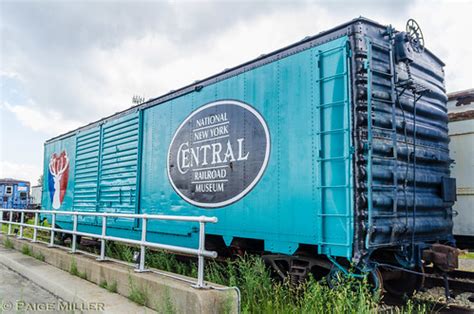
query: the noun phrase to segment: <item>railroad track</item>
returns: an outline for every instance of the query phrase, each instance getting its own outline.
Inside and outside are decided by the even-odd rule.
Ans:
[[[425,280],[424,287],[427,291],[426,292],[427,296],[434,291],[437,291],[437,294],[433,295],[434,299],[438,298],[433,310],[442,313],[474,313],[474,272],[456,270],[446,274],[446,278],[448,282],[449,288],[450,299],[446,301],[444,290],[445,284],[445,280],[442,274],[437,273],[433,268],[425,268]],[[464,296],[460,298],[462,294]]]
[[[450,289],[465,292],[470,292],[474,293],[474,272],[462,271],[457,270],[447,273],[447,278]],[[444,279],[442,275],[437,273],[431,268],[427,268],[425,271],[426,274],[425,279],[425,287],[430,288],[437,286],[444,287]]]

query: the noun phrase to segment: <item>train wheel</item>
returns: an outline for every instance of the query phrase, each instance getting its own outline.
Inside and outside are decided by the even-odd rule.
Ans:
[[[381,272],[377,266],[376,268],[371,271],[369,276],[368,279],[369,284],[372,286],[372,291],[379,296],[383,294],[383,290],[384,284],[383,278]]]
[[[384,294],[386,298],[400,299],[407,296],[408,297],[412,296],[416,292],[414,291],[418,291],[422,288],[424,281],[424,276],[414,273],[406,271],[396,269],[392,269],[388,268],[383,268],[382,273]],[[409,271],[413,271],[424,274],[423,267],[418,267],[413,269],[409,269]]]
[[[370,272],[367,277],[368,284],[369,284],[373,293],[376,294],[381,295],[383,291],[383,278],[379,269],[376,268]],[[326,278],[327,281],[330,288],[334,288],[342,281],[344,276],[346,276],[337,266],[333,266],[330,271]]]

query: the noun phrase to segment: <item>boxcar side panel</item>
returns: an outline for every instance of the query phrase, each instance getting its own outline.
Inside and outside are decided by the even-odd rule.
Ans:
[[[299,244],[320,244],[326,254],[350,257],[353,231],[352,226],[350,160],[350,128],[346,44],[346,37],[312,48],[205,87],[201,91],[188,94],[145,110],[144,115],[141,194],[141,211],[148,213],[191,215],[217,215],[219,223],[208,228],[208,233],[222,235],[228,243],[235,237],[265,240],[265,250],[278,253],[293,253]],[[228,206],[211,209],[203,209],[187,203],[173,190],[167,175],[168,148],[179,125],[196,109],[208,103],[223,99],[231,99],[243,102],[255,108],[264,119],[270,132],[271,150],[268,165],[258,184],[243,198]],[[179,224],[171,222],[150,222],[149,231],[161,233],[163,239],[176,237],[189,238],[189,245],[195,245],[193,224]]]
[[[58,210],[71,211],[73,207],[74,186],[75,168],[75,160],[76,140],[75,136],[71,136],[58,141],[47,143],[44,148],[44,167],[42,204],[42,208],[48,210]],[[64,216],[57,216],[57,221],[64,221],[68,222],[72,221],[72,217]]]

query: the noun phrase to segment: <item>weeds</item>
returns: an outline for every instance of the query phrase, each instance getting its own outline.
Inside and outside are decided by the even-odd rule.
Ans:
[[[12,241],[11,241],[9,237],[5,237],[4,242],[4,246],[9,249],[14,249],[14,245]]]
[[[131,263],[133,262],[133,253],[135,249],[132,247],[122,243],[116,242],[107,242],[106,247],[106,256],[117,259],[125,261]]]
[[[29,246],[25,244],[25,245],[22,246],[22,251],[21,249],[22,254],[30,256],[32,255],[31,251]]]
[[[36,253],[35,254],[34,252],[33,257],[43,262],[45,261],[45,256],[40,252]]]
[[[160,310],[159,312],[165,314],[169,314],[176,313],[176,311],[174,307],[170,297],[169,290],[167,289],[165,289],[162,300],[162,303],[157,307],[161,309]]]
[[[87,276],[86,272],[81,272],[78,270],[76,261],[73,257],[71,261],[70,271],[69,271],[71,275],[76,276],[83,279],[87,280]]]
[[[112,282],[109,286],[108,284],[106,288],[109,292],[113,293],[117,293],[117,282],[116,281]]]
[[[148,295],[146,290],[147,289],[138,287],[134,282],[131,276],[129,274],[129,283],[130,293],[128,298],[132,301],[138,304],[143,306],[147,305],[148,301]]]
[[[117,283],[115,280],[114,282],[110,284],[105,280],[98,285],[102,288],[107,290],[112,293],[117,293]]]
[[[458,258],[467,259],[474,259],[474,252],[464,252],[458,256],[460,257]]]
[[[336,284],[329,287],[325,280],[319,281],[311,278],[297,287],[286,281],[274,280],[270,271],[260,257],[247,255],[236,259],[228,260],[224,263],[210,260],[206,261],[205,276],[207,281],[228,286],[237,286],[241,291],[241,307],[242,313],[368,313],[387,312],[380,304],[380,297],[373,294],[366,280],[342,277],[338,279]],[[195,261],[184,261],[175,255],[167,252],[147,249],[146,266],[196,278],[197,274],[197,265]],[[138,249],[127,245],[116,243],[107,243],[107,256],[133,263],[133,252]],[[137,304],[146,305],[150,302],[147,291],[133,282],[132,277],[129,275],[129,299]],[[428,305],[409,301],[404,307],[391,308],[388,313],[429,313]],[[165,294],[160,307],[162,312],[167,313],[174,312],[171,299]],[[116,292],[116,286],[103,282],[101,286],[112,292]],[[221,312],[230,312],[231,304],[223,308]]]

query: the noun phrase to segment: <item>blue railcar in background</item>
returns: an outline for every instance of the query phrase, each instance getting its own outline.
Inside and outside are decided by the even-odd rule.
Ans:
[[[219,222],[207,228],[206,247],[226,255],[245,251],[258,252],[283,276],[289,274],[293,280],[301,280],[310,272],[319,275],[341,270],[351,261],[362,271],[373,272],[375,280],[384,277],[384,289],[390,293],[401,294],[418,288],[421,276],[399,270],[422,271],[422,261],[429,263],[436,259],[440,268],[449,269],[457,265],[452,232],[452,207],[455,197],[455,181],[450,178],[446,102],[443,63],[425,47],[421,32],[414,21],[410,21],[403,33],[363,18],[358,18],[337,27],[126,110],[49,140],[45,144],[42,208],[49,210],[218,216]],[[154,221],[147,225],[147,240],[170,244],[197,247],[197,227],[191,223]],[[140,239],[141,227],[137,220],[118,218],[108,221],[108,235]],[[78,230],[101,234],[101,221],[93,217],[79,217]],[[58,215],[56,223],[60,228],[72,229],[72,217]]]
[[[19,180],[8,178],[0,179],[0,207],[4,208],[27,209],[30,203],[30,183],[26,181]]]

